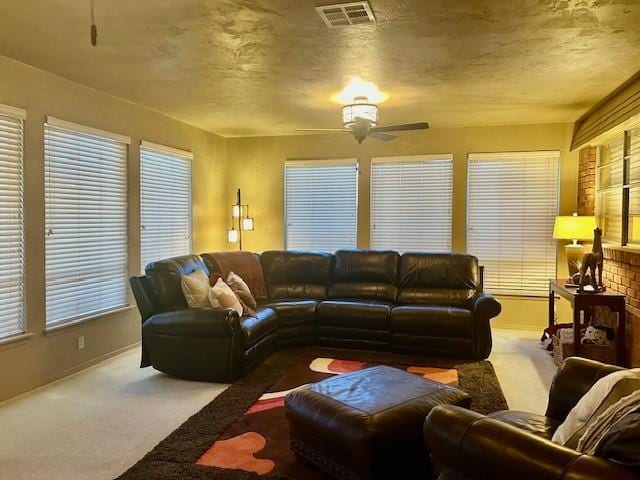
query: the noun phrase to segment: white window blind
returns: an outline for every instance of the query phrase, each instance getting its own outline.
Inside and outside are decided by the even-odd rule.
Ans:
[[[448,155],[373,158],[371,170],[371,246],[375,249],[389,249],[401,251],[451,252],[452,156]]]
[[[24,111],[0,106],[0,306],[0,337],[8,337],[25,331],[24,306],[24,273],[23,216],[23,165]]]
[[[285,161],[285,204],[286,248],[292,250],[318,250],[331,252],[343,248],[355,248],[357,244],[357,185],[358,177],[356,159],[342,159],[338,160],[310,161]]]
[[[45,126],[45,191],[46,253],[46,322],[48,326],[64,322],[82,319],[127,305],[127,188],[126,179],[127,151],[126,138],[49,118]]]
[[[142,272],[148,263],[162,259],[191,253],[192,206],[191,191],[191,153],[143,142],[140,153],[141,249],[141,268]]]
[[[554,152],[526,152],[470,154],[468,165],[468,186],[467,251],[479,258],[479,263],[485,266],[484,277],[485,289],[491,293],[540,296],[548,294],[548,279],[556,277],[556,243],[552,236],[554,222],[558,212],[558,174],[560,153]]]

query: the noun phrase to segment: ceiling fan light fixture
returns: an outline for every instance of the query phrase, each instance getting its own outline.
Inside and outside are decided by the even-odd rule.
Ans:
[[[375,127],[378,122],[378,106],[368,102],[367,97],[354,97],[354,103],[346,105],[342,107],[342,120],[344,128],[349,128],[353,126],[358,118],[362,119],[368,122],[371,127]]]

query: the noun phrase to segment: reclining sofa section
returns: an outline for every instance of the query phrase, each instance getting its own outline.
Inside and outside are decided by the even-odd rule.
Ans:
[[[131,284],[142,318],[142,366],[151,366],[165,373],[186,379],[227,382],[247,373],[277,348],[310,345],[395,351],[405,353],[475,359],[484,359],[490,354],[492,344],[489,320],[500,313],[502,307],[492,296],[484,293],[477,258],[460,254],[399,253],[388,251],[339,250],[335,254],[291,251],[267,251],[260,255],[247,252],[236,252],[246,266],[246,255],[254,255],[261,266],[268,295],[258,299],[259,307],[255,315],[241,317],[229,310],[209,308],[196,309],[188,308],[181,289],[181,276],[200,268],[207,272],[222,273],[212,254],[190,255],[163,260],[147,265],[145,275],[130,278]]]

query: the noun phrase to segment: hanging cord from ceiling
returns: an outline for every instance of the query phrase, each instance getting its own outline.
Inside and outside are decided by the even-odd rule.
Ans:
[[[97,45],[97,27],[95,22],[94,1],[95,0],[90,0],[90,10],[91,20],[90,35],[92,47]]]

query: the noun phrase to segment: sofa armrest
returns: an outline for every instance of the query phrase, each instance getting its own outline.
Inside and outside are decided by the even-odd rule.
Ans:
[[[500,314],[501,310],[501,304],[492,295],[485,293],[480,293],[473,298],[472,305],[472,309],[475,315],[488,320]]]
[[[493,480],[558,480],[603,479],[629,480],[636,478],[631,473],[612,463],[600,458],[582,454],[506,424],[459,407],[446,405],[434,408],[426,419],[423,430],[425,443],[433,458],[447,467],[466,476],[472,480],[484,480],[489,478]]]
[[[192,337],[228,337],[240,332],[239,318],[237,313],[231,309],[205,308],[189,308],[155,314],[143,323],[143,330],[151,330],[155,333],[175,336]]]
[[[587,359],[576,357],[570,357],[564,361],[555,376],[550,389],[549,400],[546,416],[553,418],[559,421],[564,421],[569,412],[596,382],[601,378],[613,372],[622,370],[622,367],[610,365]]]

